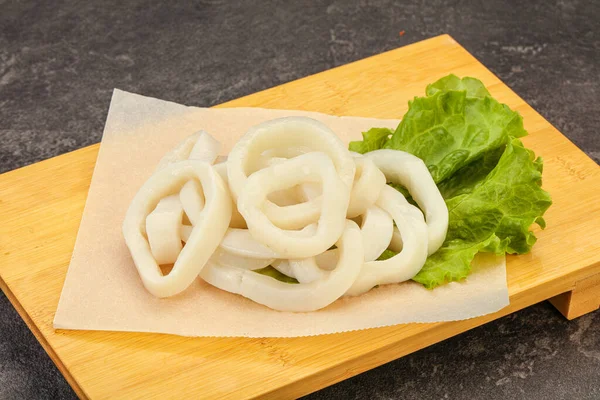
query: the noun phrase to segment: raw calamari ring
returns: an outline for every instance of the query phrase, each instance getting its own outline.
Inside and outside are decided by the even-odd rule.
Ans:
[[[161,159],[156,169],[159,170],[170,164],[188,159],[192,159],[201,161],[205,161],[212,165],[215,162],[221,149],[221,144],[209,134],[205,131],[199,131],[187,137]]]
[[[220,289],[239,294],[256,302],[276,310],[294,312],[310,312],[326,307],[344,294],[352,284],[360,272],[363,258],[362,240],[359,228],[353,221],[346,221],[343,233],[337,243],[340,253],[340,259],[335,269],[323,273],[323,278],[309,283],[290,284],[250,271],[230,266],[224,266],[211,262],[202,270],[200,276],[210,284]]]
[[[234,200],[238,198],[250,173],[252,168],[261,157],[264,152],[268,150],[271,157],[284,155],[275,152],[280,148],[288,149],[303,148],[324,152],[330,156],[341,180],[350,188],[354,178],[355,166],[352,158],[342,141],[324,124],[309,117],[286,117],[268,121],[257,125],[249,129],[245,135],[240,139],[230,152],[228,159],[228,169],[229,183]]]
[[[323,278],[326,271],[322,270],[317,264],[314,257],[302,259],[278,260],[271,265],[280,272],[288,276],[296,279],[301,283],[309,283]]]
[[[301,192],[298,188],[290,188],[290,189],[274,192],[270,194],[268,200],[264,205],[264,212],[275,225],[283,229],[300,229],[303,227],[316,222],[319,217],[322,205],[321,198],[306,200]],[[262,153],[255,163],[249,170],[251,173],[282,162],[288,159],[310,152],[310,148],[273,148]]]
[[[286,159],[293,158],[306,153],[314,151],[314,148],[310,146],[288,147],[276,147],[270,148],[262,152],[260,156],[267,158],[282,158]],[[255,171],[250,172],[256,172]]]
[[[393,228],[393,221],[390,215],[379,207],[373,205],[367,209],[362,216],[361,229],[361,234],[363,239],[364,257],[364,261],[372,261],[377,259],[386,249],[392,238]],[[308,283],[321,278],[324,270],[330,270],[336,266],[338,254],[336,249],[332,249],[313,257],[301,259],[279,260],[273,263],[273,267],[283,274],[294,278],[303,283]]]
[[[375,205],[368,208],[362,216],[361,228],[361,232],[363,239],[365,257],[364,261],[374,261],[387,249],[389,244],[392,239],[393,231],[393,220],[389,213]]]
[[[230,153],[227,165],[229,181],[232,197],[236,200],[240,195],[249,176],[264,164],[264,152],[267,156],[278,157],[285,155],[294,155],[310,149],[326,153],[332,160],[341,181],[350,189],[354,180],[355,166],[353,160],[343,143],[327,126],[313,119],[305,117],[288,117],[273,120],[260,124],[252,128],[239,140]],[[265,213],[272,222],[283,229],[298,229],[316,221],[320,217],[318,212],[322,207],[318,199],[296,205],[280,207],[267,199],[265,206]],[[288,149],[287,153],[281,149]]]
[[[183,209],[177,194],[161,198],[156,207],[146,218],[146,231],[151,251],[156,261],[160,265],[174,263],[182,250],[182,241],[180,228],[183,214]]]
[[[265,259],[261,258],[255,258],[243,257],[226,251],[220,248],[218,248],[214,253],[211,258],[214,262],[220,265],[232,266],[249,270],[253,270],[265,268],[277,260],[274,258],[269,258]]]
[[[375,203],[383,186],[387,183],[384,175],[370,159],[364,157],[360,154],[351,152],[356,166],[355,175],[350,198],[347,214],[347,218],[354,218],[365,213],[367,209]],[[322,190],[321,185],[314,183],[307,183],[299,186],[299,191],[303,200],[309,204],[315,204],[315,209],[319,211],[320,207],[319,201]],[[314,219],[318,218],[318,214],[315,214]],[[274,213],[267,214],[271,217]]]
[[[252,237],[248,229],[229,228],[220,244],[220,248],[230,253],[241,257],[262,259],[275,258],[284,258],[284,256],[275,252],[271,249]],[[289,232],[293,235],[297,237],[308,237],[315,234],[317,226],[317,224],[311,224],[299,231]]]
[[[322,206],[320,198],[313,201],[306,201],[297,187],[288,189],[274,192],[269,195],[264,205],[264,212],[277,227],[284,229],[300,229],[310,224],[314,223],[318,220]],[[269,154],[283,154],[292,158],[310,151],[301,151],[298,149],[284,149],[275,149],[276,150],[290,150],[275,152],[268,151],[262,154],[252,170],[252,172],[278,164],[288,159],[284,157],[269,156]]]
[[[230,225],[231,229],[232,228],[246,229],[247,227],[246,222],[238,211],[236,203],[232,197],[232,215]],[[221,177],[225,183],[229,191],[228,179],[227,170],[227,162],[223,162],[218,164],[214,165],[214,167],[217,172]]]
[[[314,257],[306,258],[308,259],[297,260],[295,261],[301,262],[305,260],[311,260],[309,261],[312,265],[313,263],[312,259],[316,265],[320,270],[329,271],[333,270],[336,266],[338,262],[339,258],[339,249],[335,248],[329,250]],[[277,260],[273,265],[274,268],[277,269],[282,273],[291,277],[296,278],[296,275],[294,271],[290,266],[289,262],[285,263],[280,261],[290,261],[288,260]],[[314,268],[311,264],[308,268]]]
[[[354,180],[350,197],[350,201],[347,212],[347,218],[354,218],[365,213],[367,209],[375,203],[383,186],[387,183],[384,175],[375,165],[372,160],[368,159],[357,153],[352,153],[356,167]],[[282,228],[293,229],[303,226],[307,223],[313,222],[317,220],[320,212],[321,204],[321,194],[322,190],[321,185],[314,183],[307,183],[299,186],[298,190],[304,202],[295,206],[281,207],[274,207],[270,204],[265,204],[265,212],[274,223],[276,225]],[[285,215],[286,217],[293,222],[286,226],[281,222]],[[289,216],[295,216],[300,215],[305,219],[293,219]]]
[[[182,188],[179,194],[179,201],[185,213],[193,226],[199,223],[205,203],[204,194],[199,184],[196,180],[189,180]]]
[[[333,245],[343,232],[347,207],[350,195],[350,186],[346,185],[340,178],[331,159],[327,154],[319,152],[312,152],[285,161],[279,164],[257,171],[247,178],[247,182],[238,199],[238,209],[246,221],[250,233],[254,238],[285,258],[305,258],[314,256],[325,251]],[[273,224],[263,211],[263,206],[267,199],[268,194],[274,191],[293,187],[304,182],[317,182],[321,181],[324,189],[322,197],[322,207],[315,235],[299,237],[296,231],[282,229]]]
[[[356,296],[366,292],[375,286],[380,284],[397,283],[410,279],[420,271],[427,257],[427,227],[422,214],[418,209],[407,202],[400,192],[386,185],[381,192],[377,205],[392,216],[402,237],[403,247],[402,251],[396,255],[386,260],[365,262],[360,274],[346,294]]]
[[[425,218],[427,222],[429,243],[428,248],[428,255],[432,254],[439,249],[445,239],[448,227],[448,210],[443,198],[440,193],[427,168],[421,159],[409,153],[397,150],[386,149],[367,152],[364,156],[370,158],[386,177],[388,181],[400,184],[405,187],[425,214]]]
[[[372,160],[354,152],[353,157],[356,167],[354,182],[351,193],[350,201],[347,212],[347,218],[354,218],[365,213],[367,209],[375,203],[381,190],[386,183],[386,178],[383,173],[379,170]]]
[[[222,144],[205,131],[201,131],[195,144],[191,150],[187,158],[194,160],[206,161],[210,164],[214,164],[222,148]]]
[[[267,199],[263,206],[263,210],[265,214],[274,225],[282,229],[287,229],[292,230],[301,228],[318,221],[321,213],[322,203],[322,198],[320,197],[315,199],[290,205],[280,205],[276,204],[272,201]],[[291,191],[295,188],[292,188],[288,191]]]
[[[278,271],[283,274],[287,276],[292,278],[296,278],[296,276],[290,264],[287,259],[279,259],[272,263],[271,266]]]
[[[280,255],[269,248],[252,237],[247,229],[229,228],[220,244],[220,248],[232,254],[242,257],[262,259],[275,258],[281,258]]]
[[[190,160],[171,164],[158,171],[145,182],[133,199],[126,214],[123,226],[123,232],[125,240],[144,285],[149,292],[158,297],[167,297],[182,292],[191,284],[220,243],[228,227],[231,216],[231,199],[223,181],[211,165],[206,162]],[[174,264],[172,271],[167,276],[163,275],[146,239],[146,219],[162,198],[178,193],[185,183],[193,179],[198,179],[202,186],[206,201],[201,220],[193,229],[189,238]]]

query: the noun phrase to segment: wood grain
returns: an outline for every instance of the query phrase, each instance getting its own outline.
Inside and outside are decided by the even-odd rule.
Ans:
[[[220,107],[250,106],[309,110],[341,115],[398,118],[405,112],[409,98],[422,94],[427,84],[451,72],[480,78],[497,98],[522,114],[530,135],[523,141],[545,159],[544,186],[553,196],[554,204],[546,214],[548,229],[538,232],[539,240],[531,254],[508,258],[507,272],[511,305],[497,313],[465,321],[429,324],[412,324],[315,337],[275,339],[214,338],[190,338],[165,335],[114,332],[54,331],[52,322],[79,225],[98,149],[96,145],[0,175],[0,285],[79,396],[83,398],[217,398],[224,399],[296,397],[322,388],[537,302],[574,290],[600,272],[600,202],[596,193],[600,185],[600,168],[450,37],[443,35],[229,102]],[[588,289],[587,294],[597,301],[599,292]]]
[[[600,273],[589,277],[575,283],[575,287],[572,291],[553,297],[550,301],[564,316],[570,320],[599,309],[600,307]]]

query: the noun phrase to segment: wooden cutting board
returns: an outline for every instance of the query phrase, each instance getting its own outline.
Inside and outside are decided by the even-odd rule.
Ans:
[[[598,309],[600,301],[600,168],[450,37],[443,35],[229,102],[220,107],[249,106],[317,111],[333,114],[399,119],[407,109],[407,101],[416,95],[422,95],[427,84],[449,73],[480,78],[496,98],[522,114],[530,136],[523,141],[545,159],[544,186],[553,196],[554,204],[546,214],[548,229],[538,232],[539,240],[531,254],[508,258],[508,280],[511,305],[497,313],[466,321],[426,324],[411,324],[339,334],[289,339],[194,338],[155,334],[77,331],[54,331],[52,323],[77,233],[98,150],[96,145],[0,175],[0,286],[79,396],[83,398],[215,398],[224,399],[297,397],[317,390],[487,322],[549,298],[570,318]]]

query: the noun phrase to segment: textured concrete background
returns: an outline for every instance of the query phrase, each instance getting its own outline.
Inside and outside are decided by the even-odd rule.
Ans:
[[[600,162],[600,80],[600,2],[596,0],[578,1],[416,1],[393,2],[381,0],[291,2],[206,0],[183,4],[107,1],[90,4],[70,0],[47,2],[0,0],[0,173],[100,141],[113,87],[190,105],[209,106],[442,33],[449,33],[596,161]],[[401,399],[443,398],[594,399],[600,399],[600,311],[569,323],[545,302],[466,333],[313,394],[310,399],[350,398]],[[0,297],[0,398],[75,398],[72,391],[2,293]]]

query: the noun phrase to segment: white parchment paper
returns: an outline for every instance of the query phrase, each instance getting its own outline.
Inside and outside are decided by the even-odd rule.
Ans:
[[[173,103],[115,90],[113,95],[102,141],[74,251],[54,321],[55,329],[66,329],[151,332],[196,336],[288,337],[325,334],[415,322],[431,322],[467,319],[494,312],[509,304],[504,256],[479,255],[473,263],[473,272],[465,282],[449,284],[431,291],[413,282],[382,286],[358,297],[342,298],[323,310],[309,313],[292,313],[275,311],[239,296],[212,287],[199,279],[183,293],[168,299],[155,298],[144,289],[121,234],[121,225],[129,203],[140,186],[152,173],[161,157],[181,140],[196,131],[204,129],[223,143],[225,155],[250,126],[270,119],[294,115],[310,116],[328,125],[346,142],[360,138],[360,133],[372,127],[396,127],[399,121],[351,117],[340,117],[311,112],[249,108],[215,109],[187,107]]]

